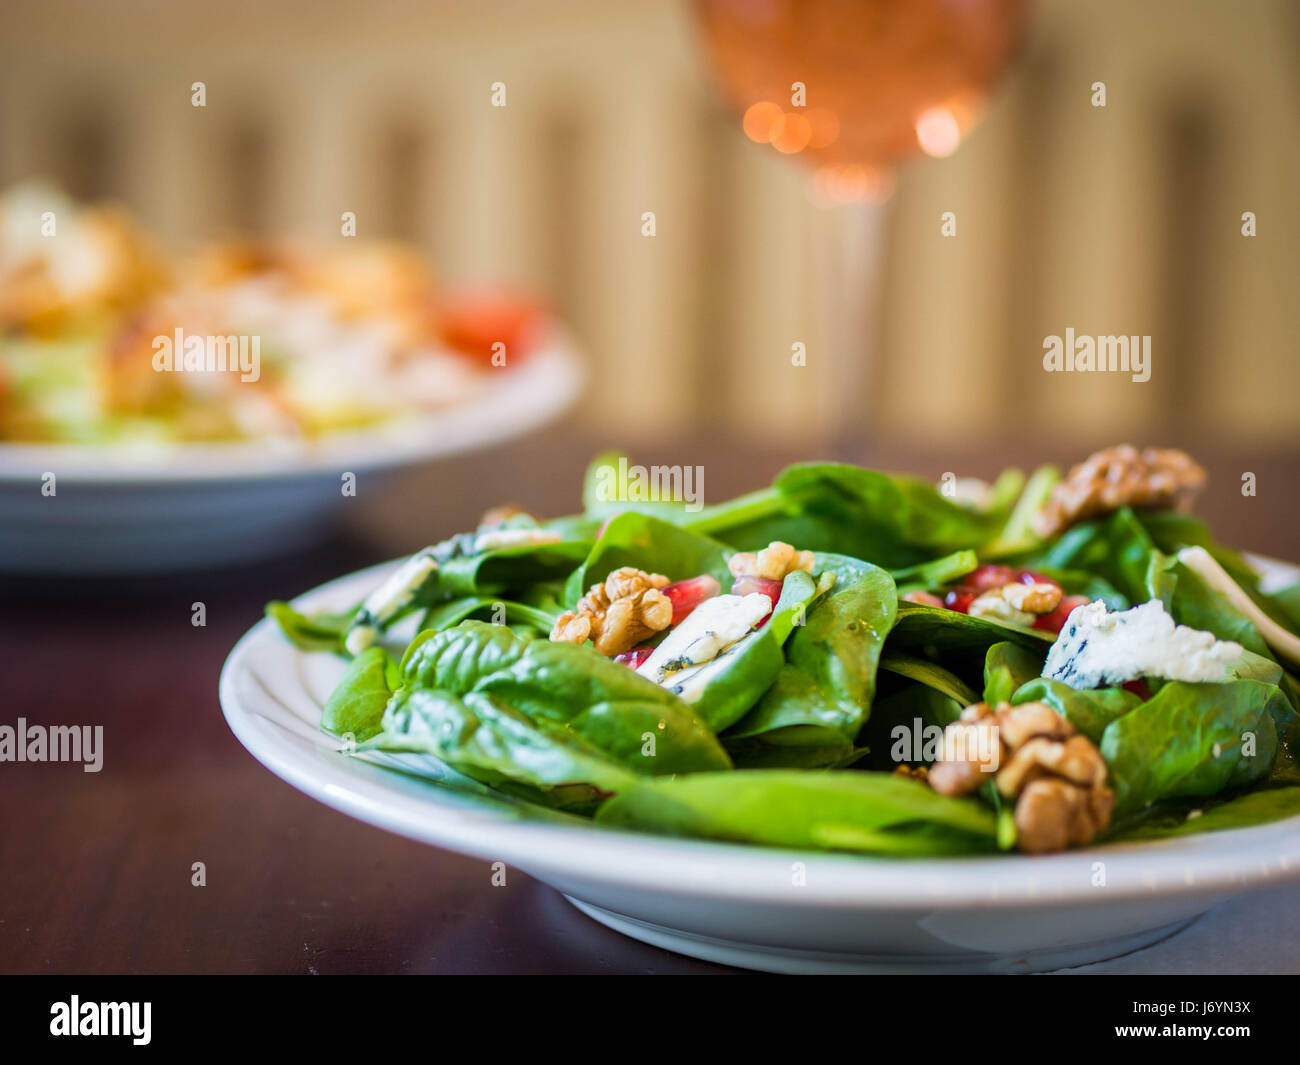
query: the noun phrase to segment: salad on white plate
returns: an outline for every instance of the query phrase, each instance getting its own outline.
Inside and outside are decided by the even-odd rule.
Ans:
[[[923,481],[845,465],[812,462],[787,468],[766,489],[696,510],[670,500],[641,504],[588,491],[584,513],[546,521],[506,510],[487,515],[479,528],[421,550],[349,609],[319,614],[276,601],[267,611],[299,649],[334,653],[350,663],[323,705],[319,725],[357,755],[429,756],[513,801],[572,813],[606,827],[776,847],[902,857],[1051,852],[1255,825],[1300,813],[1300,683],[1300,584],[1269,588],[1245,556],[1221,544],[1187,508],[1206,476],[1182,451],[1120,446],[1100,451],[1070,471],[1006,472],[976,500],[955,501]],[[585,481],[591,487],[617,457],[601,456]]]

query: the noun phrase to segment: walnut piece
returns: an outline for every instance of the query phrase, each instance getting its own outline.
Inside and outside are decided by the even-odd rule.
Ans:
[[[1032,627],[1037,616],[1051,613],[1060,603],[1063,593],[1059,586],[1045,582],[1024,583],[1012,582],[1000,587],[986,591],[971,602],[967,611],[969,615]]]
[[[1047,853],[1089,843],[1109,822],[1114,803],[1114,793],[1108,789],[1082,789],[1057,778],[1048,777],[1032,780],[1022,792],[1016,805],[1014,819],[1017,829],[1017,839],[1020,849],[1030,853]]]
[[[1067,477],[1056,486],[1050,499],[1034,518],[1035,533],[1045,538],[1059,533],[1080,521],[1112,511],[1126,505],[1139,508],[1185,508],[1206,483],[1206,472],[1189,455],[1178,449],[1146,448],[1140,452],[1131,445],[1124,444],[1102,449],[1071,469]]]
[[[777,541],[756,553],[744,552],[732,556],[727,564],[734,577],[756,577],[774,580],[782,580],[790,573],[796,570],[811,572],[814,564],[814,553],[810,551],[798,551],[790,544]]]
[[[970,603],[967,611],[970,616],[1026,626],[1032,626],[1035,619],[1034,615],[1013,606],[1002,594],[1002,589],[994,589],[980,595]]]
[[[1050,614],[1059,604],[1064,593],[1060,586],[1046,582],[1022,583],[1008,583],[999,590],[1002,598],[1014,608],[1035,615]]]
[[[668,578],[658,574],[650,574],[632,567],[625,567],[609,573],[604,582],[592,585],[587,594],[579,600],[575,610],[564,613],[556,621],[549,639],[558,642],[584,643],[589,637],[602,655],[613,656],[633,647],[671,623],[673,611],[672,602],[659,590],[669,584]]]
[[[964,709],[959,720],[946,727],[941,758],[930,767],[928,779],[933,790],[949,796],[971,795],[995,771],[996,788],[1003,797],[1016,800],[1014,817],[1019,849],[1032,853],[1043,853],[1088,843],[1109,824],[1115,793],[1106,787],[1107,767],[1095,745],[1041,701],[1014,705],[1003,703],[994,710],[980,702]]]

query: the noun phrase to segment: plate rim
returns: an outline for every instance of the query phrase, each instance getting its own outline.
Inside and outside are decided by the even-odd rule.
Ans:
[[[1261,825],[1168,839],[1130,842],[1047,855],[904,858],[821,852],[657,835],[592,825],[571,825],[511,818],[466,808],[463,795],[454,803],[432,783],[420,783],[418,799],[397,788],[393,770],[316,745],[298,751],[267,715],[243,705],[236,686],[252,654],[274,641],[287,666],[295,656],[329,654],[300,651],[281,636],[272,619],[262,618],[238,640],[222,667],[218,688],[223,713],[237,740],[270,772],[313,799],[361,821],[425,843],[475,857],[503,859],[533,875],[582,880],[639,891],[790,906],[889,909],[1009,909],[1070,903],[1108,905],[1118,902],[1241,894],[1300,876],[1300,815]],[[340,576],[294,598],[293,604],[310,608],[351,588],[377,582],[395,560]],[[793,891],[791,873],[795,861],[806,867],[806,882]],[[1106,865],[1105,889],[1091,883],[1097,861]]]

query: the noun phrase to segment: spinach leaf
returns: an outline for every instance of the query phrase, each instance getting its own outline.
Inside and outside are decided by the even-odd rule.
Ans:
[[[862,562],[863,570],[856,579],[841,580],[807,612],[804,626],[797,629],[787,644],[786,661],[771,688],[748,714],[727,733],[730,739],[763,736],[765,741],[798,746],[833,747],[852,745],[870,711],[880,653],[897,611],[895,585],[886,571]],[[798,729],[778,738],[772,734]]]
[[[878,694],[872,708],[871,715],[858,741],[871,752],[865,765],[874,770],[892,773],[900,764],[923,764],[932,759],[937,749],[932,745],[943,729],[958,718],[963,707],[962,703],[929,686],[914,682],[906,682],[903,687],[884,695]]]
[[[881,656],[879,664],[880,668],[923,684],[958,702],[964,707],[979,701],[979,695],[956,675],[928,660],[896,652],[887,652]]]
[[[1004,558],[1033,549],[1040,540],[1033,530],[1033,520],[1036,513],[1049,499],[1052,491],[1060,480],[1060,471],[1054,466],[1046,465],[1039,468],[1029,477],[998,535],[982,549],[982,554],[987,558]]]
[[[1300,814],[1300,786],[1287,786],[1260,790],[1240,795],[1200,811],[1181,809],[1173,811],[1159,811],[1107,837],[1107,842],[1150,840],[1259,825]]]
[[[1240,553],[1218,543],[1202,520],[1190,514],[1172,510],[1141,510],[1134,513],[1155,544],[1162,552],[1172,555],[1183,547],[1200,546],[1207,550],[1242,588],[1248,590],[1256,588],[1260,576]]]
[[[1270,609],[1265,609],[1279,623],[1293,632],[1300,633],[1300,581],[1262,597],[1268,601]]]
[[[1106,726],[1099,748],[1109,767],[1111,784],[1115,789],[1117,814],[1129,813],[1163,799],[1209,797],[1228,789],[1240,787],[1268,774],[1278,750],[1277,721],[1293,720],[1294,714],[1278,687],[1244,679],[1220,684],[1166,683],[1155,696]]]
[[[588,556],[592,546],[588,540],[517,546],[456,557],[441,563],[437,572],[431,576],[433,587],[421,590],[418,600],[423,606],[446,599],[473,595],[499,595],[519,590],[536,583],[567,575]]]
[[[856,764],[869,754],[868,748],[842,744],[827,747],[778,745],[757,740],[737,740],[725,744],[737,770],[790,769],[808,770],[827,769],[843,769]]]
[[[1234,641],[1258,655],[1271,659],[1273,655],[1256,626],[1230,603],[1226,597],[1211,587],[1201,576],[1177,559],[1162,557],[1159,566],[1162,577],[1157,583],[1166,607],[1177,623],[1213,633],[1217,639]]]
[[[487,693],[470,691],[460,695],[417,687],[400,690],[384,714],[382,731],[365,749],[432,754],[458,771],[491,786],[558,807],[584,807],[635,782],[637,774],[582,737],[552,720],[532,718]]]
[[[898,604],[897,619],[886,643],[886,653],[921,657],[941,663],[943,667],[963,680],[969,687],[982,686],[986,655],[990,647],[1000,642],[1009,642],[1035,653],[1046,653],[1054,638],[1047,633],[972,616],[955,611],[905,601]]]
[[[408,648],[400,668],[405,686],[463,696],[473,692],[489,695],[496,704],[514,709],[540,725],[548,721],[558,725],[634,772],[660,774],[730,768],[730,760],[710,729],[688,705],[668,691],[586,646],[520,638],[505,627],[467,620],[451,630],[421,633]]]
[[[726,563],[730,551],[721,543],[653,516],[627,511],[612,519],[581,564],[569,577],[565,585],[565,602],[572,607],[591,585],[604,580],[613,570],[627,566],[665,575],[674,581],[705,574],[713,576],[727,587],[732,580]]]
[[[370,647],[354,658],[338,684],[331,693],[322,709],[321,728],[337,735],[349,734],[358,742],[368,739],[380,731],[385,708],[399,681],[399,672],[396,664],[386,651],[379,647]]]
[[[847,771],[811,771],[753,770],[726,774],[711,773],[638,783],[601,806],[596,821],[607,825],[699,837],[780,846],[893,854],[959,853],[994,849],[996,828],[993,814],[976,800],[941,797],[922,783],[888,774]]]
[[[1103,578],[1131,603],[1141,603],[1160,595],[1148,579],[1149,571],[1162,557],[1150,535],[1131,509],[1125,506],[1107,517],[1083,522],[1066,531],[1045,553],[1030,560],[1031,568],[1045,567],[1050,569],[1083,570]]]
[[[297,647],[303,650],[344,653],[343,641],[356,609],[341,614],[323,613],[305,615],[284,601],[271,601],[265,608],[266,615],[276,621],[284,635]]]
[[[906,583],[921,588],[926,589],[950,583],[971,572],[978,566],[978,557],[973,550],[966,549],[952,553],[943,557],[900,569],[891,571],[891,575],[900,586]]]
[[[918,479],[892,475],[848,465],[829,463],[810,463],[791,466],[778,475],[773,486],[786,498],[793,513],[814,520],[804,534],[808,539],[792,543],[802,549],[841,552],[889,568],[909,567],[940,555],[979,547],[997,533],[1006,514],[997,512],[983,513],[963,508],[941,495],[932,485]]]
[[[1099,744],[1108,725],[1143,704],[1139,696],[1120,687],[1085,690],[1077,690],[1057,680],[1039,677],[1026,682],[1015,691],[1010,700],[1014,704],[1036,701],[1044,702],[1095,744]]]
[[[983,700],[992,707],[1011,700],[1014,693],[1023,685],[1041,676],[1046,654],[1004,640],[989,647],[985,658]]]
[[[586,516],[602,521],[623,513],[634,512],[649,515],[677,525],[688,525],[700,519],[704,508],[685,499],[687,485],[679,483],[671,484],[674,474],[681,471],[681,467],[636,467],[631,464],[627,455],[619,451],[609,450],[597,455],[588,466],[584,475],[582,493],[583,508]],[[640,470],[652,475],[665,470],[671,487],[675,489],[675,498],[647,498],[635,498],[635,479]]]
[[[529,625],[543,632],[549,633],[561,611],[541,608],[525,603],[499,599],[491,596],[469,596],[447,601],[429,608],[421,620],[419,627],[420,631],[428,629],[439,631],[452,627],[469,618],[493,621],[497,623],[520,623]]]

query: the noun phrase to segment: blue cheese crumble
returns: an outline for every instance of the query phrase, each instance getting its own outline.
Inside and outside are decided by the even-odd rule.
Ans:
[[[675,675],[714,660],[727,648],[747,635],[773,608],[772,598],[760,593],[752,593],[744,596],[725,594],[708,599],[695,608],[654,650],[636,672],[662,685],[675,680]]]
[[[1212,633],[1176,624],[1160,600],[1152,600],[1126,611],[1108,612],[1103,601],[1098,600],[1073,609],[1048,654],[1042,675],[1079,689],[1113,686],[1146,676],[1189,682],[1221,682],[1231,679],[1244,650],[1240,643],[1217,640]]]
[[[438,565],[428,548],[410,558],[393,572],[363,603],[345,638],[345,647],[351,655],[358,655],[374,643],[380,630],[401,610],[408,605],[431,574],[437,571]]]

